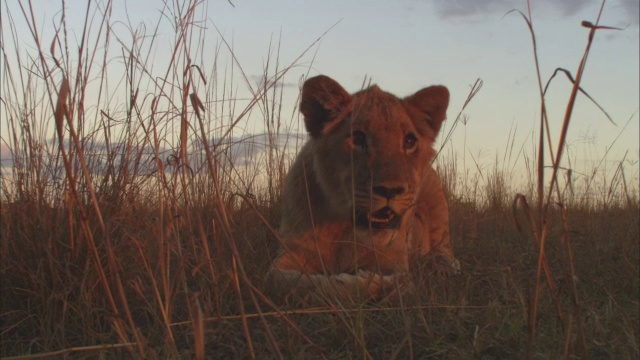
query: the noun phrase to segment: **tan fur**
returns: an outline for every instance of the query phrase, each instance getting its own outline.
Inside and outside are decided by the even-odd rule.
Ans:
[[[448,90],[442,86],[430,86],[402,100],[374,86],[350,96],[335,80],[325,76],[317,76],[306,81],[302,89],[301,108],[310,139],[302,148],[289,172],[284,185],[283,214],[280,230],[283,249],[273,264],[271,272],[280,284],[335,292],[340,294],[374,296],[397,283],[398,276],[406,272],[412,258],[431,253],[438,254],[456,271],[460,264],[455,260],[449,236],[448,206],[438,176],[430,165],[435,155],[433,144],[446,115],[449,98]]]

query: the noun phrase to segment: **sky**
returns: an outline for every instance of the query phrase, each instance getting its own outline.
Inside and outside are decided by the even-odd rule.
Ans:
[[[465,121],[459,124],[446,146],[456,151],[457,156],[470,156],[486,164],[501,159],[511,143],[531,151],[536,143],[540,113],[539,94],[530,34],[521,15],[510,10],[528,11],[526,0],[354,0],[348,1],[272,0],[266,1],[213,0],[202,3],[206,43],[198,60],[205,69],[216,48],[224,47],[222,39],[232,46],[236,60],[250,79],[258,80],[268,59],[273,63],[276,44],[280,65],[291,63],[312,46],[284,78],[285,94],[283,102],[288,114],[294,111],[301,77],[322,74],[332,77],[351,93],[360,90],[365,82],[376,83],[384,90],[403,97],[432,84],[446,85],[451,93],[448,121],[449,127],[460,111],[473,84],[480,78],[483,83],[482,89],[464,111]],[[579,161],[598,162],[608,151],[607,160],[614,163],[625,157],[638,182],[640,81],[639,0],[610,0],[605,3],[600,24],[623,29],[597,31],[582,81],[583,89],[610,115],[615,125],[593,104],[583,96],[579,96],[569,130],[568,141],[570,154]],[[587,43],[589,30],[580,25],[583,20],[595,23],[602,2],[591,0],[531,0],[532,20],[536,36],[542,81],[546,82],[557,68],[563,68],[575,75]],[[127,27],[152,29],[161,17],[162,0],[115,0],[113,11],[113,32],[128,33]],[[572,84],[564,76],[557,76],[551,83],[547,96],[551,133],[556,144]],[[52,38],[51,24],[60,16],[60,1],[33,0],[44,37]],[[153,54],[157,70],[168,62],[173,35],[170,25],[159,28],[160,39]],[[73,1],[66,1],[70,32],[81,33],[86,9]],[[264,124],[254,115],[251,121],[241,124],[242,132],[258,134],[264,131]],[[16,26],[20,27],[20,14],[17,0],[8,0],[6,6],[16,19]],[[30,50],[27,39],[22,51]],[[294,123],[290,130],[303,130]]]

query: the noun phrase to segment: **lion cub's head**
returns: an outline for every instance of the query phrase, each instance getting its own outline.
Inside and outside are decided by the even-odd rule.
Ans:
[[[301,108],[314,150],[313,168],[320,186],[334,214],[344,219],[355,219],[356,227],[368,229],[397,229],[401,224],[408,209],[412,208],[421,185],[421,180],[430,166],[435,153],[433,144],[445,118],[449,100],[449,92],[445,86],[433,86],[425,88],[402,100],[374,86],[351,95],[334,80],[326,76],[318,76],[305,81],[302,91]]]

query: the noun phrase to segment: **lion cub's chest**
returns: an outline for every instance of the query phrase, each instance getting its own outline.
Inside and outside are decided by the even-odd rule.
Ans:
[[[323,234],[328,236],[317,240],[329,249],[324,254],[325,266],[331,271],[337,273],[353,273],[359,270],[378,272],[388,274],[407,269],[408,263],[407,233],[400,230],[380,230],[354,229],[351,225],[341,227],[339,232],[331,232]]]

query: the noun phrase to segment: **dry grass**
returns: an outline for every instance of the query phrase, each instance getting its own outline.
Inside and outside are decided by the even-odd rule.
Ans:
[[[69,41],[64,12],[55,23],[57,35],[51,44],[41,44],[37,19],[32,18],[31,2],[20,2],[19,10],[3,8],[2,56],[16,60],[2,63],[2,120],[10,131],[2,134],[2,145],[10,147],[14,166],[2,172],[0,268],[2,301],[0,312],[0,356],[30,358],[354,358],[396,359],[413,358],[639,358],[640,230],[638,195],[628,183],[624,162],[602,188],[569,183],[544,183],[549,177],[532,154],[523,158],[531,180],[515,189],[510,172],[497,165],[473,174],[460,173],[454,154],[441,153],[438,166],[451,200],[452,238],[463,269],[461,276],[441,277],[430,264],[414,264],[414,290],[387,302],[349,306],[303,307],[276,296],[262,278],[278,249],[277,232],[281,183],[299,139],[288,134],[298,118],[294,109],[282,109],[283,87],[279,84],[288,70],[306,60],[306,54],[283,67],[277,57],[266,62],[263,81],[256,87],[237,64],[224,71],[217,58],[227,54],[236,61],[230,48],[219,47],[209,71],[197,59],[205,41],[197,1],[181,7],[166,6],[162,19],[175,19],[175,51],[164,69],[153,68],[151,45],[158,33],[133,34],[129,43],[108,30],[111,3],[89,8],[85,39]],[[30,25],[34,51],[26,58],[22,48],[7,48],[7,39],[26,36],[15,32],[18,20]],[[252,113],[263,119],[267,133],[239,142],[244,122]],[[236,98],[236,87],[243,82],[252,89],[250,99]],[[579,91],[582,65],[575,78],[574,97]],[[562,140],[551,151],[560,159]],[[541,137],[539,149],[552,149]],[[558,164],[550,178],[560,180]],[[122,79],[108,77],[122,69]],[[548,120],[543,114],[541,136]]]

